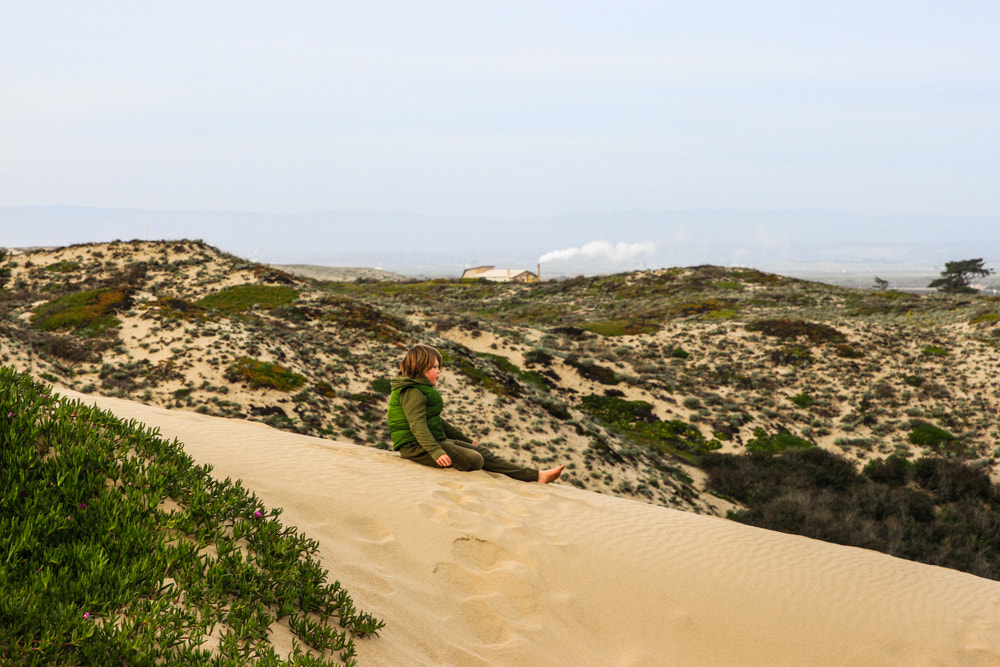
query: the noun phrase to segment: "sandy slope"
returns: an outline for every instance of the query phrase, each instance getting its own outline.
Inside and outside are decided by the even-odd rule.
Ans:
[[[250,422],[234,421],[63,391],[127,418],[135,418],[184,443],[186,451],[201,463],[212,463],[217,475],[241,478],[267,505],[284,507],[284,519],[320,542],[324,565],[351,591],[357,605],[387,621],[380,637],[358,642],[361,665],[1000,665],[1000,583],[945,569],[912,563],[875,553],[747,527],[721,519],[691,514],[557,485],[527,484],[485,474],[423,469],[379,450],[293,434]]]

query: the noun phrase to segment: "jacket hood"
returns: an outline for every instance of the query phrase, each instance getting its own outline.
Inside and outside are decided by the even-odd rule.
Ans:
[[[404,387],[420,385],[432,386],[429,380],[423,377],[415,378],[411,378],[407,376],[401,375],[392,379],[390,383],[391,390],[395,390]]]

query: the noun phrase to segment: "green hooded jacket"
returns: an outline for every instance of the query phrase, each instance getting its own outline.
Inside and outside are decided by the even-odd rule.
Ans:
[[[436,460],[445,453],[437,442],[447,439],[469,443],[473,442],[460,431],[442,418],[443,398],[425,377],[411,378],[404,376],[398,376],[391,381],[391,392],[388,405],[388,424],[395,451],[409,443],[418,443]],[[414,387],[418,391],[409,391]]]

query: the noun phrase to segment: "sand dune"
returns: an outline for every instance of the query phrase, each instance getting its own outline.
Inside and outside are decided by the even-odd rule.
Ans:
[[[348,589],[358,605],[387,622],[380,637],[358,641],[360,665],[635,665],[1000,665],[1000,583],[955,571],[913,563],[869,551],[839,546],[557,485],[526,484],[487,474],[425,469],[378,450],[283,432],[258,424],[150,407],[127,401],[61,391],[127,418],[135,418],[180,441],[197,462],[213,464],[216,475],[242,479],[267,505],[285,508],[284,519],[320,542],[324,564]]]

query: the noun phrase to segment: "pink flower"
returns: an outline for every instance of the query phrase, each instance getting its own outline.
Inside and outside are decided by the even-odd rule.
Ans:
[[[90,618],[90,616],[89,612],[84,612],[83,615],[83,617],[85,620]]]
[[[10,412],[9,412],[7,416],[8,416],[8,418],[12,417],[14,413],[12,411]]]
[[[259,510],[255,510],[254,515],[257,518],[262,518],[263,516],[263,515]]]

